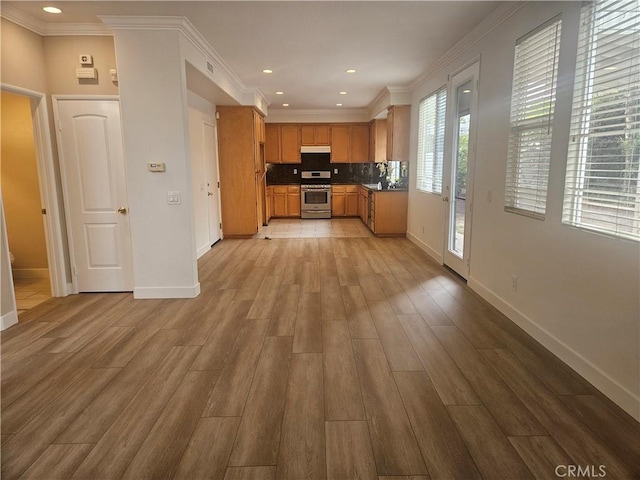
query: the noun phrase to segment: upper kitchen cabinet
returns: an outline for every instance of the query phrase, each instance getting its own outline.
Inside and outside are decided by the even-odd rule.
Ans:
[[[258,112],[254,110],[253,115],[254,113],[254,131],[257,143],[262,143],[263,145],[266,141],[266,135],[264,117]]]
[[[257,233],[258,227],[262,222],[262,215],[257,209],[263,205],[258,197],[263,194],[259,183],[263,176],[256,167],[262,164],[261,159],[257,159],[255,155],[260,155],[261,149],[256,147],[260,145],[261,129],[260,123],[255,115],[262,116],[251,107],[230,107],[218,106],[217,110],[218,116],[217,124],[218,134],[219,170],[222,218],[222,228],[225,237],[248,237]]]
[[[330,130],[329,125],[300,125],[301,145],[330,145]]]
[[[363,163],[369,161],[369,128],[368,124],[339,124],[331,126],[331,163]]]
[[[346,125],[333,125],[331,128],[331,163],[349,163],[349,131],[350,133],[349,125],[345,124]]]
[[[267,124],[265,127],[265,153],[266,163],[300,163],[300,130],[298,125],[278,124]]]
[[[387,156],[386,160],[391,161],[408,161],[409,157],[410,121],[410,105],[396,105],[389,107],[387,117],[387,129],[386,150]]]
[[[266,163],[281,163],[281,129],[280,125],[272,124],[265,124],[265,159]]]
[[[281,154],[281,163],[301,163],[300,146],[300,130],[298,125],[281,125],[281,146],[280,150]]]
[[[381,162],[385,162],[387,158],[387,119],[377,119],[370,122],[369,147],[369,161],[378,163]]]

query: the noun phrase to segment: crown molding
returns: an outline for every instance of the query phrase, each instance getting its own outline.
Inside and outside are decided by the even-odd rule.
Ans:
[[[476,44],[526,5],[529,1],[514,1],[512,2],[505,2],[502,4],[480,22],[475,28],[459,41],[441,57],[428,67],[426,71],[409,84],[407,88],[411,91],[415,91],[419,87],[441,71],[445,67]]]
[[[0,16],[13,23],[37,34],[41,36],[113,36],[112,31],[105,25],[101,23],[45,23],[9,5],[3,4],[0,11]]]
[[[366,115],[369,111],[365,108],[347,108],[325,109],[295,109],[284,108],[280,109],[272,109],[269,114],[274,116],[281,115],[332,115],[344,116],[353,115]]]

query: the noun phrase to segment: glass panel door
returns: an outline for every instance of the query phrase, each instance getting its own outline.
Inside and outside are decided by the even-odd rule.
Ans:
[[[447,206],[446,235],[444,258],[444,263],[466,279],[469,272],[469,261],[472,206],[473,152],[476,116],[477,82],[479,67],[476,63],[453,77],[450,86],[450,121],[448,126],[449,158],[445,174],[446,183],[444,200]]]

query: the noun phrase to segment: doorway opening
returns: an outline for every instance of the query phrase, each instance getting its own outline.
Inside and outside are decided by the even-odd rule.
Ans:
[[[51,298],[52,293],[45,227],[42,217],[44,213],[40,187],[32,113],[31,98],[17,93],[1,91],[1,130],[2,159],[0,173],[2,195],[15,297],[18,317],[30,309]]]

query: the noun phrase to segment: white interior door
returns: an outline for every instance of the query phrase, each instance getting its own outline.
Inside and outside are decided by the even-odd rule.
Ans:
[[[475,160],[475,140],[477,116],[477,88],[479,72],[479,65],[477,62],[456,75],[450,80],[449,91],[449,111],[446,137],[448,154],[444,172],[444,199],[446,203],[445,250],[443,255],[444,263],[464,278],[468,277],[470,265],[471,228],[473,205],[473,175]]]
[[[71,257],[75,283],[79,292],[114,291],[131,291],[133,287],[133,267],[121,127],[118,99],[83,100],[57,99],[57,114],[58,140],[65,192],[65,200],[70,241]]]
[[[202,126],[203,132],[203,144],[204,148],[207,195],[208,224],[209,228],[209,246],[220,240],[222,231],[220,227],[221,218],[220,207],[220,197],[218,167],[216,129],[215,124],[205,122]]]

